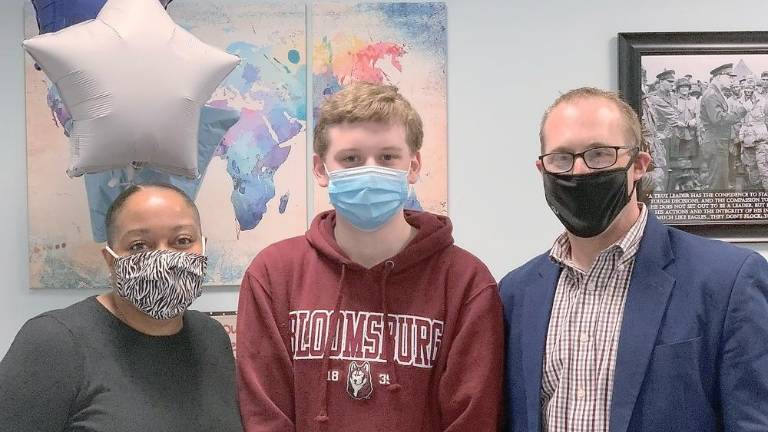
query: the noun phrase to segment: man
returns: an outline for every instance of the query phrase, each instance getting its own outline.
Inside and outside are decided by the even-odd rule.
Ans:
[[[665,159],[670,166],[673,165],[674,161],[678,156],[678,139],[675,132],[677,127],[686,126],[679,120],[680,113],[678,109],[678,98],[673,92],[676,82],[674,70],[665,70],[657,75],[659,86],[657,90],[649,95],[649,101],[654,113],[659,140],[664,148],[666,153]]]
[[[733,106],[734,111],[729,111],[729,106],[727,98],[724,93],[731,87],[734,75],[732,63],[719,66],[711,71],[712,82],[702,97],[700,117],[704,133],[701,145],[702,155],[707,168],[706,186],[711,190],[729,190],[729,153],[734,125],[746,115],[746,109],[739,104]]]
[[[636,113],[614,93],[584,87],[564,94],[545,112],[540,131],[542,154],[536,164],[542,175],[546,200],[566,229],[550,250],[505,276],[499,285],[505,312],[507,358],[505,379],[507,431],[636,432],[762,431],[768,429],[768,344],[760,342],[768,339],[768,265],[760,254],[716,241],[706,240],[663,225],[635,198],[635,186],[646,171],[650,157],[637,149],[642,137]]]
[[[642,136],[643,150],[651,155],[652,160],[647,174],[643,179],[643,185],[642,190],[647,194],[656,191],[662,192],[666,190],[667,186],[667,168],[666,151],[663,146],[659,137],[655,115],[649,99],[648,89],[646,84],[647,78],[646,71],[643,67],[641,71],[643,93],[641,101],[642,111]],[[644,195],[642,199],[648,198]]]
[[[696,108],[696,99],[690,96],[691,86],[690,82],[685,78],[681,78],[676,81],[676,87],[678,96],[677,101],[677,110],[679,113],[679,119],[680,125],[675,127],[675,134],[678,138],[678,157],[690,159],[695,148]]]
[[[730,96],[734,99],[738,99],[741,98],[742,94],[744,79],[740,79],[738,82],[733,82],[735,83],[731,86],[732,96]]]
[[[695,130],[696,138],[696,144],[695,155],[692,160],[696,176],[694,183],[698,190],[705,189],[701,179],[706,178],[707,168],[703,161],[701,148],[701,144],[703,137],[703,130],[700,119],[702,95],[706,88],[706,83],[699,80],[696,84],[692,85],[690,94],[695,100],[695,112],[696,126]]]
[[[742,162],[742,143],[740,139],[740,130],[743,122],[739,120],[731,127],[731,137],[729,147],[729,188],[735,188],[738,190],[742,190],[744,186],[746,174],[745,168]],[[731,95],[727,97],[728,108],[729,112],[737,112],[742,105],[742,98],[745,79],[741,78],[731,86]]]
[[[762,189],[762,183],[760,179],[760,171],[758,171],[757,156],[756,154],[757,146],[764,142],[768,139],[768,131],[765,124],[765,100],[757,95],[755,91],[755,77],[751,75],[744,80],[744,84],[742,97],[739,103],[747,110],[747,114],[742,122],[740,122],[738,142],[741,143],[741,160],[747,175],[747,189]],[[768,171],[768,167],[764,167],[764,171]]]
[[[701,97],[702,93],[701,86],[700,82],[696,84],[692,84],[690,92],[690,96],[695,99],[697,100]]]
[[[766,88],[766,84],[768,84],[768,70],[761,73],[760,79],[756,81],[756,91],[761,99],[767,97]]]
[[[676,157],[672,166],[674,181],[671,190],[693,190],[699,188],[693,165],[693,158],[696,154],[698,149],[697,134],[697,100],[690,96],[691,84],[688,78],[679,78],[675,85],[678,95],[676,108],[679,113],[679,125],[674,128],[675,136],[677,143],[677,150]]]
[[[761,74],[761,81],[763,88],[768,90],[768,71],[763,71]]]
[[[421,165],[422,123],[418,114],[394,87],[356,82],[327,99],[321,107],[315,129],[313,171],[320,187],[327,187],[334,210],[318,214],[306,235],[274,244],[258,254],[243,278],[238,310],[237,359],[241,412],[246,431],[396,431],[400,432],[487,431],[497,430],[500,404],[503,345],[501,304],[493,277],[479,260],[453,244],[450,219],[424,212],[402,211],[410,184],[416,183]]]
[[[739,140],[742,144],[741,159],[748,174],[748,188],[762,191],[764,184],[768,186],[768,160],[765,156],[765,149],[768,145],[768,129],[766,125],[766,111],[768,107],[764,98],[759,97],[755,91],[756,82],[753,76],[749,76],[746,81],[741,102],[747,112],[740,129]],[[758,148],[760,148],[761,158],[757,159]]]

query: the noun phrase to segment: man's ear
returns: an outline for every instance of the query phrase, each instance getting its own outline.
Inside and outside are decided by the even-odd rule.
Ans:
[[[319,186],[323,187],[327,187],[329,182],[328,174],[325,167],[323,158],[316,154],[313,157],[313,173]]]
[[[633,176],[633,181],[639,181],[648,170],[652,159],[649,153],[643,151],[639,151],[636,156],[634,162],[632,166]]]

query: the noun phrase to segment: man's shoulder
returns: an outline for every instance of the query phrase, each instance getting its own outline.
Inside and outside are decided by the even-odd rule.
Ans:
[[[652,105],[656,105],[663,104],[667,103],[663,96],[657,91],[653,91],[655,92],[652,92],[647,95],[647,99]]]
[[[713,89],[709,88],[703,93],[702,98],[702,103],[706,102],[725,101],[725,98],[720,93]]]
[[[709,275],[715,278],[722,278],[735,277],[747,258],[753,255],[758,255],[755,251],[734,245],[723,241],[705,238],[697,235],[691,234],[675,228],[665,226],[669,236],[671,249],[680,273],[689,271]]]
[[[499,288],[502,295],[511,293],[529,285],[534,278],[538,278],[542,270],[552,267],[553,268],[557,266],[551,259],[549,255],[549,251],[547,251],[531,259],[521,266],[514,269],[506,274],[499,283]]]
[[[689,233],[673,227],[666,227],[669,233],[672,244],[672,248],[677,252],[700,255],[703,258],[708,257],[714,261],[719,259],[717,255],[724,255],[737,258],[743,258],[755,252],[720,240],[711,239]]]

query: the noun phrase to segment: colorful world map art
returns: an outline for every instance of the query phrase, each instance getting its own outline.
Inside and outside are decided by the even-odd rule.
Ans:
[[[208,243],[209,269],[206,285],[238,285],[251,259],[268,244],[305,232],[309,217],[327,207],[327,191],[308,187],[308,132],[311,128],[311,111],[327,96],[356,80],[396,84],[422,115],[425,123],[422,176],[407,206],[445,214],[447,210],[445,27],[446,19],[444,3],[334,4],[263,3],[246,0],[174,0],[167,10],[176,22],[202,40],[241,57],[241,64],[223,81],[201,113],[198,144],[198,163],[205,175],[197,180],[180,178],[147,168],[136,170],[112,170],[69,180],[65,173],[69,157],[68,130],[72,121],[56,90],[28,56],[26,61],[27,133],[30,259],[30,287],[63,289],[107,287],[109,277],[100,252],[105,240],[104,215],[114,197],[131,183],[170,182],[196,197]],[[27,38],[38,33],[31,4],[24,17]],[[310,53],[306,47],[308,23],[314,28]]]

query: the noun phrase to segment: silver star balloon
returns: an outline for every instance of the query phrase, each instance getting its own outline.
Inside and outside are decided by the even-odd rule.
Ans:
[[[235,68],[239,61],[237,57],[204,43],[174,23],[158,0],[108,0],[95,19],[71,26],[58,32],[40,35],[24,41],[23,46],[57,87],[73,121],[70,137],[71,147],[71,163],[67,172],[71,177],[128,166],[151,166],[169,173],[194,178],[198,176],[197,161],[197,138],[200,110],[221,81]]]

